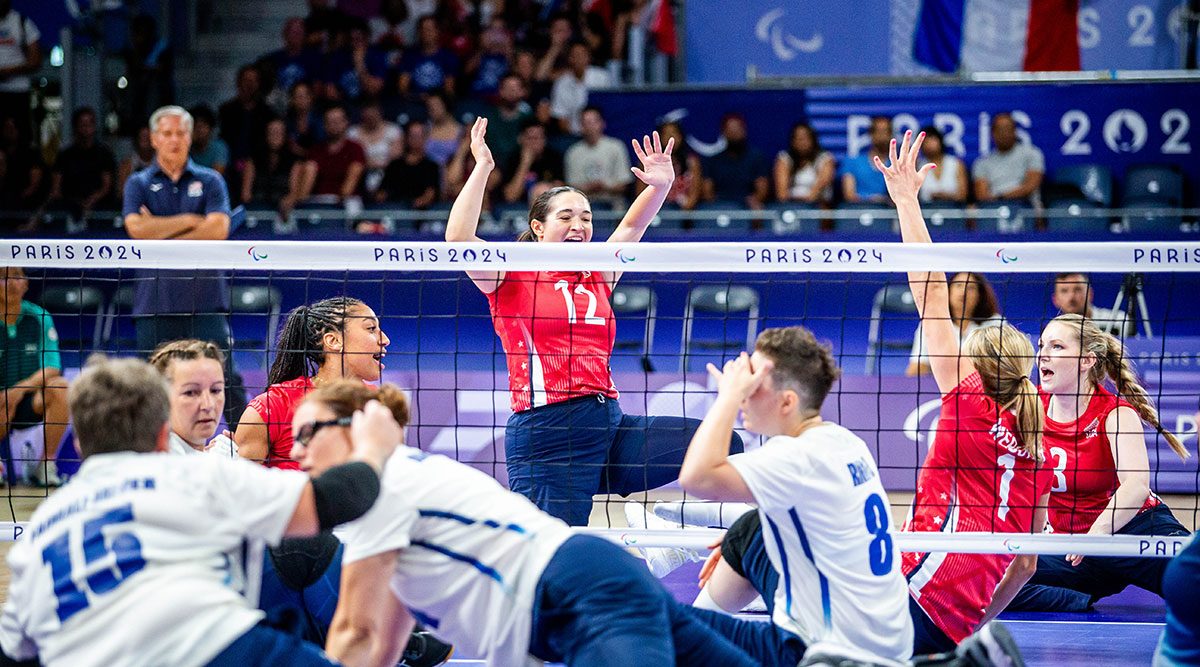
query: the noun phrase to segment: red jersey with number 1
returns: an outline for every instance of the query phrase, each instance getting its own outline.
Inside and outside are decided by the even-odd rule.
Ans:
[[[943,397],[937,432],[917,479],[917,490],[904,531],[1029,533],[1043,528],[1032,524],[1038,498],[1049,492],[1052,476],[1023,450],[1015,414],[998,406],[985,392],[979,373],[974,373]],[[974,632],[1014,554],[902,553],[902,566],[909,583],[909,593],[942,631],[956,643]]]
[[[1072,422],[1058,422],[1046,417],[1044,438],[1047,451],[1047,461],[1052,468],[1054,480],[1049,506],[1049,521],[1055,533],[1086,533],[1106,507],[1119,485],[1119,481],[1105,424],[1110,413],[1119,407],[1132,407],[1128,403],[1103,387],[1097,387],[1082,415]],[[1145,511],[1161,503],[1156,494],[1150,493],[1140,511]],[[1121,426],[1121,430],[1142,433],[1143,427],[1139,419],[1130,424]],[[1050,395],[1041,393],[1042,403],[1048,408]]]
[[[509,375],[512,411],[516,412],[588,395],[619,396],[612,381],[609,362],[615,334],[615,323],[610,302],[612,288],[600,272],[541,271],[537,272],[508,272],[497,290],[487,295],[494,326],[505,350]]]

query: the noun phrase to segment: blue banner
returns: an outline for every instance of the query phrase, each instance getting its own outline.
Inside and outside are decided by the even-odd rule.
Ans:
[[[998,111],[1012,111],[1021,135],[1045,153],[1048,174],[1065,165],[1092,163],[1108,166],[1119,180],[1128,166],[1146,164],[1172,165],[1182,170],[1193,185],[1200,185],[1200,162],[1194,158],[1200,144],[1196,124],[1200,119],[1200,83],[1080,83],[1054,84],[843,87],[814,87],[803,90],[692,91],[664,93],[593,94],[593,101],[605,109],[609,134],[625,139],[646,133],[664,116],[681,118],[692,146],[702,153],[718,150],[720,120],[724,114],[735,111],[747,117],[750,143],[770,158],[785,146],[792,123],[806,119],[814,125],[823,147],[840,159],[860,154],[867,147],[870,116],[883,115],[893,118],[897,134],[932,123],[945,134],[947,150],[971,162],[990,149],[990,119]]]
[[[913,58],[917,23],[923,0],[862,0],[855,2],[783,2],[779,0],[740,0],[736,2],[688,2],[683,18],[687,81],[691,83],[740,83],[760,77],[819,75],[906,75],[936,73]],[[1114,70],[1179,69],[1184,41],[1180,18],[1185,0],[1090,0],[1081,4],[1077,17],[1080,57],[1083,70]],[[973,3],[959,2],[968,12],[966,32],[975,37],[972,49],[1018,48],[1024,45],[1031,7],[1028,0],[1013,0],[1002,18],[970,11]],[[967,54],[966,64],[981,62]]]
[[[686,5],[685,51],[688,82],[733,83],[763,76],[788,76],[802,74],[887,74],[889,53],[889,0],[861,0],[854,2],[780,2],[776,0],[740,0],[736,2],[693,2]]]

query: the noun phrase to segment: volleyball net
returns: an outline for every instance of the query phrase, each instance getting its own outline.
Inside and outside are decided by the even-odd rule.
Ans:
[[[505,430],[512,411],[508,367],[486,298],[464,272],[604,271],[622,273],[610,301],[616,322],[610,369],[625,414],[702,419],[717,390],[704,368],[753,349],[755,336],[767,327],[803,325],[829,344],[843,373],[824,405],[823,416],[863,437],[878,464],[897,528],[903,519],[935,431],[941,400],[937,384],[923,371],[917,315],[905,271],[971,272],[971,317],[983,325],[1003,320],[1036,340],[1042,329],[1070,299],[1085,299],[1108,330],[1118,334],[1159,412],[1164,430],[1177,434],[1194,458],[1182,461],[1154,428],[1144,427],[1151,485],[1189,530],[1197,523],[1196,415],[1200,410],[1200,242],[1007,243],[698,243],[588,244],[383,242],[261,242],[36,240],[0,242],[0,264],[22,268],[29,281],[25,300],[42,306],[53,319],[64,377],[73,378],[91,353],[147,356],[145,326],[185,316],[215,318],[229,325],[232,368],[225,415],[232,428],[245,401],[264,391],[283,320],[291,308],[335,296],[355,296],[375,311],[389,340],[381,378],[409,391],[412,409],[407,444],[457,459],[508,484]],[[554,462],[585,485],[599,480],[589,530],[632,546],[704,547],[720,537],[712,522],[686,520],[689,506],[702,514],[710,507],[669,483],[679,464],[641,456],[596,464],[565,458]],[[901,550],[1165,556],[1175,554],[1186,538],[965,533],[897,534]],[[30,484],[45,453],[46,426],[10,429],[3,443],[9,523],[0,523],[0,539],[15,539],[30,509],[49,492]],[[18,332],[11,319],[4,366],[7,381],[20,384]],[[57,455],[59,472],[69,476],[79,460],[68,435]],[[632,501],[649,519],[644,529],[626,527],[626,503]],[[582,322],[595,316],[582,298],[568,300],[569,314]],[[736,430],[748,450],[764,441],[739,423]],[[1082,283],[1082,294],[1054,292],[1059,275],[1070,287]],[[655,503],[672,503],[683,512],[654,514]],[[1063,476],[1082,472],[1058,468],[1052,456],[1046,470]],[[5,311],[20,308],[7,290]]]

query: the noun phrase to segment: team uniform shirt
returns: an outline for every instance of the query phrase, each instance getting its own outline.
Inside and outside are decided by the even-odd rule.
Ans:
[[[1057,422],[1046,416],[1044,439],[1047,450],[1047,462],[1052,467],[1053,479],[1048,514],[1050,525],[1055,533],[1086,533],[1107,506],[1120,484],[1107,433],[1105,422],[1110,413],[1119,407],[1133,407],[1125,401],[1103,387],[1097,387],[1081,417],[1071,422]],[[1139,514],[1162,503],[1152,491],[1140,510]],[[1139,433],[1143,430],[1140,420],[1121,427]],[[1041,393],[1042,404],[1048,407],[1050,395]]]
[[[379,500],[365,516],[335,531],[344,544],[343,566],[385,552],[398,551],[391,583],[393,591],[419,621],[466,654],[485,656],[488,664],[506,667],[530,663],[528,655],[535,593],[541,575],[558,548],[573,534],[565,523],[541,512],[523,497],[505,490],[488,475],[443,456],[431,456],[409,447],[399,447],[384,467]]]
[[[254,409],[265,422],[268,434],[268,451],[265,465],[269,467],[296,470],[300,469],[299,463],[291,460],[291,451],[293,444],[292,421],[296,409],[313,387],[311,379],[307,377],[302,377],[269,386],[267,390],[250,401],[247,407]]]
[[[873,662],[902,663],[912,657],[913,629],[898,554],[890,533],[891,520],[889,499],[880,481],[877,466],[864,441],[837,424],[826,424],[806,431],[797,437],[774,436],[760,449],[728,457],[731,465],[738,471],[757,502],[766,551],[782,580],[776,592],[773,620],[778,626],[799,635],[809,647],[826,647],[837,654]]]
[[[610,302],[612,287],[601,272],[542,271],[538,272],[508,272],[497,290],[487,295],[494,326],[505,350],[509,374],[512,411],[518,412],[583,396],[600,395],[617,399],[618,393],[612,381],[609,362],[615,335],[615,321]]]
[[[14,324],[6,326],[6,334],[0,344],[0,380],[4,389],[11,388],[40,369],[56,369],[61,370],[62,366],[57,333],[51,315],[40,306],[28,301],[21,301],[19,314]]]
[[[1028,533],[1042,530],[1032,522],[1038,500],[1050,490],[1052,476],[1022,449],[1015,414],[1001,409],[985,392],[979,373],[973,373],[943,398],[936,436],[918,476],[918,486],[904,531]],[[903,554],[903,566],[911,595],[941,630],[956,644],[975,631],[1014,554],[995,555],[934,552]]]
[[[248,462],[161,454],[114,453],[90,456],[69,483],[46,500],[33,515],[23,539],[16,542],[7,559],[13,580],[0,624],[0,643],[7,655],[18,660],[38,657],[45,665],[204,665],[264,618],[242,595],[244,564],[237,561],[247,538],[279,543],[309,479],[301,473],[270,471]]]
[[[238,448],[232,439],[222,434],[212,439],[204,449],[196,449],[181,437],[171,431],[168,442],[168,449],[170,453],[186,455],[205,454],[220,456],[230,459],[236,458],[238,454]]]

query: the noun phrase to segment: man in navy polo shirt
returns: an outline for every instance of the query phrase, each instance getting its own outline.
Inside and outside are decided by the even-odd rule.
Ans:
[[[132,239],[226,240],[230,227],[229,196],[222,176],[214,170],[196,165],[189,157],[194,118],[179,106],[166,106],[155,111],[150,120],[151,139],[156,155],[153,164],[129,177],[125,187],[123,209],[125,228]],[[190,270],[186,271],[140,271],[133,313],[139,351],[147,355],[162,342],[184,338],[195,338],[214,342],[226,350],[226,421],[233,429],[246,404],[243,381],[233,368],[229,350],[233,342],[229,326],[229,286],[224,272]]]

